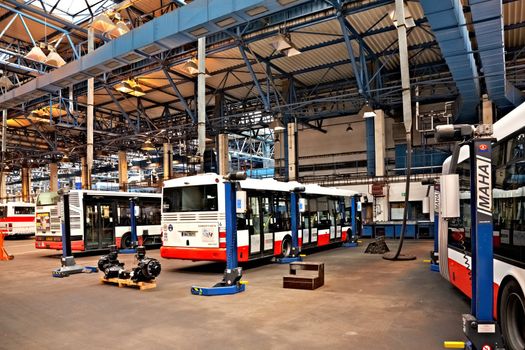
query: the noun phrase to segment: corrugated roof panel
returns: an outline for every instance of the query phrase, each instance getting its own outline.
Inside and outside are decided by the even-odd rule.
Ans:
[[[340,65],[331,69],[318,70],[295,76],[299,81],[308,86],[314,86],[319,83],[324,83],[346,79],[352,79],[353,75],[351,64],[346,64]]]

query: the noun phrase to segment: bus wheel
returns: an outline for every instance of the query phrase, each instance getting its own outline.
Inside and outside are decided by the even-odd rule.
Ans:
[[[510,350],[518,350],[525,349],[525,299],[522,291],[519,285],[515,280],[512,280],[505,285],[501,296],[499,308],[500,322],[504,339],[506,344],[506,348]]]
[[[123,235],[121,239],[121,249],[126,249],[131,248],[131,237],[130,233],[127,233]]]
[[[289,237],[285,237],[282,241],[282,244],[281,249],[282,247],[281,253],[281,257],[283,257],[285,258],[290,256],[292,248],[291,240]]]

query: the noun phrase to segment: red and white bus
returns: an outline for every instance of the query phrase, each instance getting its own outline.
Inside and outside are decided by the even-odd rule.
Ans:
[[[121,248],[127,248],[131,246],[131,228],[130,199],[135,197],[135,214],[138,240],[140,244],[152,244],[161,242],[160,229],[161,205],[161,194],[84,190],[71,190],[69,195],[70,213],[71,247],[73,251],[85,251],[106,249],[114,244]],[[39,249],[62,249],[61,206],[61,197],[55,192],[46,192],[38,195],[36,205],[36,224],[35,247]]]
[[[204,174],[165,181],[163,190],[162,223],[163,246],[161,248],[161,256],[170,259],[221,261],[226,261],[225,193],[223,178],[216,174]],[[291,242],[290,192],[301,184],[294,182],[284,183],[271,179],[247,179],[239,182],[242,191],[246,192],[246,212],[237,214],[238,261],[244,261],[275,256],[289,256],[292,247]],[[305,185],[305,192],[300,194],[303,209],[300,220],[302,228],[299,232],[299,244],[303,249],[322,246],[345,241],[351,225],[348,207],[352,196],[358,192],[343,189],[325,188],[314,185]]]
[[[0,233],[6,234],[8,236],[31,236],[35,235],[35,203],[15,202],[11,202],[4,204],[0,204]]]
[[[525,349],[525,179],[525,104],[522,104],[500,120],[494,124],[494,137],[492,165],[493,190],[494,268],[494,316],[500,324],[505,342],[505,349],[520,350]],[[447,196],[459,196],[460,218],[446,220],[440,217],[439,228],[439,258],[441,275],[471,298],[472,284],[470,275],[471,259],[471,250],[470,231],[472,226],[470,207],[470,167],[468,146],[464,146],[460,152],[457,168],[460,180],[460,193],[442,194],[442,202],[447,204]],[[443,173],[448,173],[451,166],[449,157],[443,165]]]

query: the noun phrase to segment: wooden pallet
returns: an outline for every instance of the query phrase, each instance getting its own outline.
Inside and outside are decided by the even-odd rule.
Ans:
[[[103,277],[100,278],[101,283],[106,284],[115,284],[119,286],[117,287],[137,287],[141,290],[144,290],[156,288],[156,281],[148,282],[134,282],[130,279],[126,279],[112,278],[107,279]]]
[[[292,262],[289,266],[289,275],[283,277],[283,288],[314,290],[324,285],[324,263],[310,262]],[[297,272],[299,271],[307,271],[299,274]]]

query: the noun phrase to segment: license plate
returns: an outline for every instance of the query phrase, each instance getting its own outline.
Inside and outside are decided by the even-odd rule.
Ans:
[[[184,237],[195,237],[196,235],[196,231],[181,231],[181,236]]]

